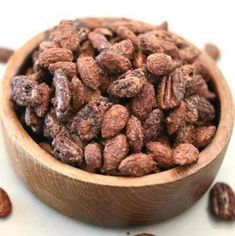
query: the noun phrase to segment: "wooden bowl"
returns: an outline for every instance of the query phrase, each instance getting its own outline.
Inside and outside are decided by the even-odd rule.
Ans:
[[[16,52],[8,63],[6,72],[2,82],[1,95],[2,130],[8,153],[15,171],[33,193],[44,202],[62,213],[78,219],[100,225],[111,226],[119,226],[154,223],[168,219],[181,213],[190,207],[206,192],[213,181],[218,171],[223,160],[232,131],[233,125],[233,108],[232,97],[228,86],[221,73],[211,58],[202,53],[201,58],[212,76],[214,85],[219,97],[220,103],[220,115],[217,132],[213,140],[200,154],[200,158],[197,164],[187,167],[179,167],[163,172],[134,178],[107,176],[91,173],[72,167],[57,160],[41,148],[28,134],[23,128],[16,115],[9,97],[10,89],[9,82],[12,77],[18,73],[32,51],[39,43],[43,38],[43,34],[39,34],[28,42],[20,49]]]

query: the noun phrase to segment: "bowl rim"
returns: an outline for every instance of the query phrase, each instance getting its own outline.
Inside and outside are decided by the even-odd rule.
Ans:
[[[215,161],[218,156],[225,151],[229,142],[232,133],[234,116],[233,101],[230,90],[222,74],[213,60],[202,51],[200,58],[203,63],[208,69],[211,75],[217,91],[220,102],[220,116],[216,134],[214,138],[208,146],[200,152],[198,163],[187,167],[176,167],[172,169],[157,173],[155,173],[140,177],[132,177],[110,176],[92,173],[74,167],[57,160],[38,145],[29,135],[25,130],[17,117],[10,99],[10,80],[18,71],[28,56],[44,37],[44,31],[31,39],[23,45],[20,49],[16,51],[7,64],[7,67],[3,78],[1,82],[1,101],[2,105],[1,112],[1,118],[3,127],[8,134],[8,138],[13,139],[19,148],[27,154],[27,158],[32,158],[37,164],[41,165],[49,171],[54,171],[66,177],[76,181],[85,182],[98,185],[102,185],[114,187],[139,187],[153,185],[162,185],[162,184],[175,182],[192,175],[207,167],[211,162]]]

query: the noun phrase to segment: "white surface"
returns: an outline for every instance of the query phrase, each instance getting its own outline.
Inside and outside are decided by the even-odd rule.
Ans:
[[[233,91],[235,90],[234,73],[234,59],[235,47],[234,38],[235,30],[232,24],[235,20],[233,1],[207,1],[203,0],[191,1],[145,0],[141,1],[133,0],[96,0],[92,1],[88,0],[60,1],[45,1],[7,0],[1,2],[0,25],[0,45],[17,48],[35,34],[57,23],[62,19],[71,19],[83,16],[123,16],[138,19],[152,23],[159,23],[164,20],[168,20],[171,29],[176,32],[186,37],[200,47],[206,42],[214,42],[218,44],[222,52],[222,60],[218,63]],[[211,236],[235,236],[235,224],[223,223],[219,223],[210,218],[207,212],[207,207],[208,193],[192,208],[185,213],[173,219],[163,223],[150,226],[122,229],[113,229],[99,228],[94,226],[81,223],[64,216],[51,209],[35,198],[16,177],[9,163],[1,139],[0,146],[0,186],[6,189],[11,197],[14,208],[12,215],[5,220],[0,220],[0,235],[9,236],[42,236],[60,236],[64,235],[95,236],[117,236],[126,235],[127,230],[132,234],[144,232],[154,233],[160,236],[171,236],[175,235],[186,236],[190,235]],[[232,138],[225,160],[216,181],[224,181],[228,183],[235,189],[235,159],[234,155],[235,147],[235,139]],[[0,65],[0,76],[4,74],[5,67]]]

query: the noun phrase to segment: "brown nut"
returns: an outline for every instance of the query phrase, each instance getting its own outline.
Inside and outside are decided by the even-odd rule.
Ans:
[[[196,48],[192,46],[189,46],[185,47],[180,50],[179,49],[180,58],[183,63],[192,63],[199,57],[200,53],[200,51]]]
[[[113,36],[113,32],[109,29],[104,27],[99,27],[95,29],[94,32],[105,36],[108,37],[112,37]]]
[[[39,52],[41,52],[47,49],[54,48],[59,48],[60,47],[59,44],[53,41],[44,41],[40,43],[39,46]]]
[[[57,158],[63,162],[66,163],[73,165],[81,165],[83,160],[83,152],[82,148],[65,135],[61,133],[59,135],[58,133],[54,139],[53,138],[52,146],[54,147],[54,151],[53,152],[56,157]]]
[[[172,149],[167,145],[160,142],[149,142],[146,144],[147,152],[147,153],[152,154],[154,159],[156,162],[159,168],[166,169],[167,169],[171,168],[175,166],[175,164],[174,160],[172,156]]]
[[[154,53],[163,53],[164,51],[164,50],[160,44],[159,45],[159,41],[155,35],[151,33],[144,33],[146,34],[141,34],[138,36],[140,41],[140,47],[143,52],[148,55]]]
[[[11,81],[11,98],[20,106],[34,106],[40,103],[41,96],[40,95],[37,82],[33,81],[28,79],[27,76],[15,76]]]
[[[58,119],[62,119],[67,116],[68,112],[70,108],[71,95],[70,84],[67,77],[64,72],[60,69],[59,69],[55,71],[53,80],[55,87],[55,102],[56,108],[55,106],[56,115]]]
[[[136,117],[132,115],[128,121],[127,123],[126,130],[126,134],[128,141],[130,147],[132,151],[136,153],[141,152],[142,147],[143,145],[144,131],[140,120]]]
[[[170,73],[175,67],[175,65],[171,57],[165,54],[161,53],[154,53],[147,57],[146,66],[147,70],[154,75],[160,77],[160,76],[164,76]]]
[[[101,96],[101,92],[98,90],[93,90],[84,85],[77,77],[73,77],[71,83],[72,101],[73,109],[75,109],[75,111],[79,111],[81,108],[92,100],[97,98]]]
[[[86,164],[89,169],[93,169],[93,170],[101,168],[102,162],[102,148],[100,144],[98,143],[91,143],[87,145],[86,144],[84,151],[84,156]]]
[[[48,110],[49,103],[50,101],[50,97],[51,91],[48,85],[44,83],[41,83],[38,87],[39,92],[40,96],[40,103],[38,105],[34,106],[34,110],[37,116],[40,117],[45,117],[46,113]]]
[[[158,94],[159,104],[161,108],[166,110],[172,108],[177,107],[181,102],[184,98],[185,92],[185,84],[186,82],[182,74],[181,68],[178,68],[175,70],[167,76],[163,77],[159,84],[158,89]]]
[[[120,164],[118,168],[122,175],[126,176],[130,176],[135,177],[141,176],[152,173],[153,172],[157,170],[156,168],[157,168],[156,162],[153,161],[153,159],[152,155],[148,155],[143,153],[135,153],[137,154],[133,154],[125,158]]]
[[[140,44],[139,39],[133,31],[128,28],[124,26],[119,26],[116,31],[117,35],[122,39],[129,39],[133,44],[136,48],[140,48],[139,47]]]
[[[176,133],[175,138],[175,145],[177,145],[181,143],[187,143],[194,144],[195,134],[195,129],[193,125],[188,125],[184,122],[182,122],[179,128]]]
[[[64,48],[68,49],[72,51],[76,51],[79,48],[80,44],[80,40],[79,35],[76,28],[73,23],[73,21],[66,20],[62,20],[59,25],[52,30],[50,34],[50,40],[51,40],[59,44],[60,44],[61,47]]]
[[[112,95],[116,97],[125,98],[129,98],[134,97],[141,92],[143,86],[146,81],[145,78],[144,73],[138,72],[135,73],[135,71],[139,71],[137,70],[139,69],[129,72],[131,73],[126,72],[123,77],[111,83],[108,89],[108,92]]]
[[[224,183],[216,183],[213,187],[210,192],[209,201],[209,209],[212,215],[216,218],[222,220],[235,220],[235,196],[233,191],[230,186]]]
[[[79,58],[84,57],[94,57],[95,53],[95,50],[90,42],[91,41],[86,40],[88,41],[86,41],[80,46],[79,51]]]
[[[51,139],[55,138],[55,136],[61,132],[64,133],[64,132],[66,133],[68,132],[66,128],[63,125],[57,118],[54,110],[52,108],[46,115],[44,119],[44,122],[43,133],[45,137]]]
[[[63,61],[72,62],[73,58],[73,55],[71,51],[65,48],[50,48],[43,51],[39,54],[38,61],[39,66],[43,68],[48,68],[50,64]]]
[[[92,57],[81,57],[83,58],[78,58],[77,63],[78,71],[82,81],[88,87],[95,90],[100,86],[101,82],[101,77],[103,73],[103,72],[96,62]]]
[[[129,148],[126,136],[122,134],[120,134],[112,138],[107,140],[103,153],[103,160],[104,164],[103,167],[104,171],[114,170],[117,169],[121,161],[127,156]]]
[[[4,189],[0,188],[0,218],[4,218],[8,216],[11,213],[12,209],[12,205],[10,199],[8,195]]]
[[[95,48],[100,52],[101,52],[109,48],[111,44],[109,42],[105,36],[104,35],[94,31],[88,34],[88,37],[94,48]]]
[[[87,105],[82,108],[73,119],[70,127],[72,132],[74,133],[78,133],[81,139],[87,141],[92,140],[90,139],[96,138],[100,131],[101,125],[105,112],[111,107],[112,103],[106,98],[100,96],[100,97],[90,101]]]
[[[6,63],[10,58],[14,52],[13,50],[6,48],[0,47],[0,62]]]
[[[128,110],[124,106],[117,104],[115,104],[105,113],[101,127],[101,131],[103,139],[104,138],[109,138],[115,136],[121,132],[121,131],[126,125],[129,118],[129,114]]]
[[[127,40],[123,40],[117,43],[116,43],[109,48],[109,52],[110,51],[116,54],[121,55],[131,60],[133,58],[134,52],[135,51],[134,47],[132,43],[128,38]]]
[[[130,104],[132,113],[141,120],[144,120],[148,115],[157,105],[156,97],[155,92],[154,86],[150,83],[148,83],[148,82],[144,84],[142,89],[140,93],[135,97],[131,100]]]
[[[173,158],[176,165],[178,165],[182,166],[192,164],[197,162],[199,157],[199,153],[198,149],[191,144],[187,144],[186,143],[182,144],[179,144],[173,151]]]
[[[214,136],[216,132],[216,127],[214,126],[210,126],[206,127],[197,127],[195,130],[195,135],[194,142],[193,144],[198,148],[202,148],[206,146],[210,143]]]
[[[163,112],[159,109],[155,109],[150,113],[143,123],[144,135],[144,141],[147,142],[151,140],[156,139],[160,134],[162,130],[163,114]]]
[[[39,134],[42,132],[42,120],[37,116],[36,115],[34,110],[33,107],[26,107],[25,112],[25,124],[30,127],[33,132]]]
[[[198,118],[197,125],[205,125],[212,121],[215,117],[215,110],[212,104],[206,99],[197,95],[193,95],[185,100],[187,104],[187,106],[193,108],[197,109],[198,113]]]
[[[116,54],[110,51],[105,51],[101,53],[96,57],[96,61],[100,67],[104,69],[108,74],[120,74],[125,72],[131,69],[132,67],[130,60],[122,55]]]

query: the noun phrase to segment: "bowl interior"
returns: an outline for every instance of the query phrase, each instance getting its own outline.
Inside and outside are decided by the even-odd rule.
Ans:
[[[2,107],[1,111],[3,124],[10,132],[12,138],[16,139],[19,145],[32,157],[40,164],[45,166],[50,170],[56,171],[72,179],[103,185],[116,186],[122,186],[124,187],[162,184],[170,182],[176,181],[192,174],[205,167],[215,159],[216,159],[218,155],[226,149],[228,143],[232,132],[233,124],[233,106],[231,93],[226,82],[218,68],[212,59],[203,52],[200,57],[203,63],[208,69],[213,79],[210,86],[217,92],[219,99],[216,103],[217,111],[217,131],[215,136],[211,143],[204,149],[200,153],[200,157],[198,163],[188,167],[178,167],[165,171],[140,177],[127,177],[107,176],[84,171],[63,163],[57,160],[41,148],[30,136],[25,130],[21,124],[13,108],[12,102],[9,97],[10,88],[9,83],[10,79],[15,75],[21,73],[29,65],[30,61],[29,56],[34,49],[38,46],[39,42],[43,40],[44,33],[41,33],[33,38],[14,54],[8,63],[6,72],[1,87],[1,97]]]

